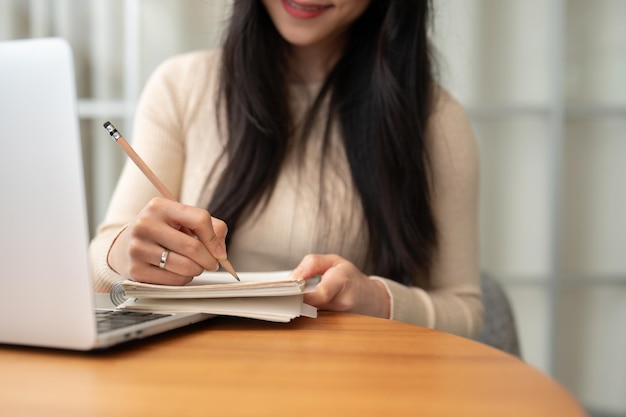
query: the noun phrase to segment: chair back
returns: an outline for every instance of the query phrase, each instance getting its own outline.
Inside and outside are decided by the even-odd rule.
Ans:
[[[481,276],[481,286],[484,309],[484,318],[482,330],[477,340],[488,345],[502,350],[516,356],[521,357],[521,353],[515,319],[509,299],[502,286],[497,280],[488,274],[484,273]]]

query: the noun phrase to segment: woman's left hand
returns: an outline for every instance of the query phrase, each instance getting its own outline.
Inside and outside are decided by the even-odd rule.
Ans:
[[[304,279],[318,275],[322,278],[315,291],[304,295],[304,302],[323,310],[344,311],[384,318],[390,318],[390,302],[388,293],[383,283],[377,280],[371,279],[363,273],[352,263],[337,255],[307,255],[293,271],[291,276],[295,278]]]

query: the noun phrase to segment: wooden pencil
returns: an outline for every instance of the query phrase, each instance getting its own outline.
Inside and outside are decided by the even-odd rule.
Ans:
[[[176,201],[175,197],[159,179],[154,173],[119,132],[112,123],[107,121],[104,126],[116,142],[155,187],[164,198]],[[224,259],[225,260],[218,260],[221,266],[232,275],[235,279],[240,280],[236,272],[228,260]],[[186,230],[182,230],[186,233],[192,235],[192,233]]]

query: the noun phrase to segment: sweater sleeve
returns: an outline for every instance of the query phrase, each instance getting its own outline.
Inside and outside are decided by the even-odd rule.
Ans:
[[[387,279],[379,278],[386,286],[391,302],[391,319],[422,325],[471,338],[478,337],[482,326],[483,314],[480,285],[478,213],[479,175],[478,148],[468,119],[460,104],[444,91],[439,89],[434,113],[429,121],[429,134],[433,179],[432,205],[439,236],[438,249],[431,271],[429,289],[408,287]]]
[[[385,286],[389,295],[391,303],[390,319],[436,329],[470,338],[475,338],[479,335],[482,324],[483,312],[480,289],[472,285],[457,288],[450,290],[426,291],[417,287],[408,287],[388,279],[372,276],[371,278],[381,281]]]

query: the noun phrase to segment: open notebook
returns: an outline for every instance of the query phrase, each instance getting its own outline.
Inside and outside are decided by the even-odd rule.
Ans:
[[[72,51],[65,40],[52,38],[0,42],[0,140],[2,145],[0,155],[0,274],[0,344],[11,344],[82,350],[107,347],[121,342],[170,330],[211,317],[206,308],[189,313],[173,313],[171,308],[159,314],[111,308],[97,308],[98,296],[93,293],[88,260],[89,237],[83,175],[82,154],[79,132]]]
[[[242,282],[233,282],[232,276],[225,272],[205,272],[185,286],[170,286],[141,283],[129,280],[121,281],[113,287],[111,298],[118,304],[118,308],[130,311],[175,312],[199,312],[217,315],[226,315],[280,322],[287,322],[298,316],[317,317],[317,309],[302,302],[302,294],[314,290],[320,279],[319,276],[305,280],[294,280],[289,278],[289,271],[278,271],[276,272],[250,273],[243,272],[238,274]]]

